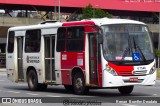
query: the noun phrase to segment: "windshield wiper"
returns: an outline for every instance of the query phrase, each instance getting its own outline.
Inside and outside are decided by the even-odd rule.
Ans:
[[[124,60],[125,57],[128,51],[129,51],[129,55],[130,53],[130,47],[128,46],[123,53],[121,61]]]
[[[144,62],[146,63],[147,62],[145,57],[142,51],[138,45],[137,47],[135,40],[133,36],[133,42],[134,48],[137,52],[137,48],[138,49],[143,58]]]
[[[122,62],[120,62],[121,64],[124,59],[128,51],[129,51],[129,56],[131,51],[132,54],[132,44],[131,43],[129,33],[128,35],[128,47],[124,50],[121,61]]]

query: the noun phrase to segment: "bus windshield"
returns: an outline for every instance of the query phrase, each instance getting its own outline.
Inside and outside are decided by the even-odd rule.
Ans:
[[[122,61],[120,62],[127,61],[142,61],[153,60],[154,58],[153,48],[151,40],[150,35],[148,28],[144,25],[130,24],[115,24],[113,25],[106,25],[102,26],[103,32],[103,52],[104,56],[107,61]]]

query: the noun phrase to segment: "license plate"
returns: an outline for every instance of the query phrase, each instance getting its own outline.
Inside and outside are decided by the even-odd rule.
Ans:
[[[138,82],[138,78],[130,78],[129,81],[132,82]]]

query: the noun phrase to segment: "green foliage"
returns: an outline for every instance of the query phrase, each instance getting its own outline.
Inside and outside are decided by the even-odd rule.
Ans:
[[[156,49],[154,50],[155,52],[156,57],[160,57],[160,50]]]
[[[86,8],[83,9],[82,19],[95,18],[102,18],[106,17],[110,18],[113,16],[107,12],[104,11],[100,9],[94,8],[93,7],[90,3]]]
[[[113,16],[107,12],[104,11],[100,9],[95,9],[95,17],[93,18],[102,18],[106,17],[111,18]]]
[[[83,19],[87,18],[85,19],[93,17],[93,8],[91,4],[90,4],[85,8],[84,8],[82,12],[83,12],[82,17]]]

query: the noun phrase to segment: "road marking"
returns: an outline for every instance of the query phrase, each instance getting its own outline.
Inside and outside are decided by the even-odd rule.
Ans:
[[[49,97],[61,97],[63,96],[58,96],[50,95],[46,95]]]
[[[31,95],[40,95],[38,94],[30,93],[26,93],[26,94]]]
[[[21,92],[12,91],[8,91],[6,92],[13,93],[19,93]]]
[[[128,106],[137,106],[139,105],[135,105],[127,104],[123,104],[121,105]]]
[[[153,94],[155,96],[158,94]]]
[[[85,100],[87,99],[83,99],[75,98],[71,98],[69,99],[78,100]]]

